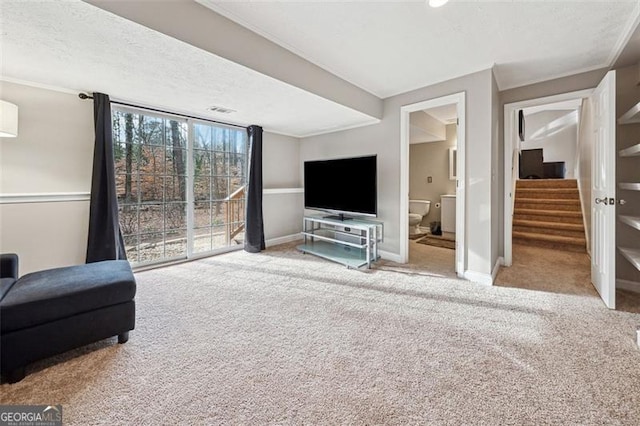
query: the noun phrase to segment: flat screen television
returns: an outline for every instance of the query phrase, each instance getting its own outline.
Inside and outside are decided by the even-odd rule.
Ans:
[[[323,211],[338,215],[340,219],[344,219],[344,215],[361,216],[377,216],[377,160],[376,156],[361,157],[315,161],[305,161],[304,166],[304,194],[305,208]]]

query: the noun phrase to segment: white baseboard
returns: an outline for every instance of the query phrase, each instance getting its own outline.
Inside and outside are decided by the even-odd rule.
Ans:
[[[497,275],[501,266],[505,264],[505,259],[502,257],[498,257],[492,271],[492,285],[494,281],[495,282]]]
[[[285,235],[285,236],[273,238],[266,240],[265,243],[266,247],[269,247],[277,245],[291,242],[295,241],[300,240],[303,238],[301,233],[297,233],[295,234]]]
[[[468,270],[464,272],[463,277],[464,278],[472,282],[488,286],[492,286],[494,282],[499,271],[501,265],[504,265],[505,261],[503,257],[498,257],[494,266],[491,274],[482,273],[474,271]]]
[[[621,279],[616,279],[616,288],[619,289],[631,291],[640,293],[640,282],[633,281]]]
[[[402,263],[401,258],[399,254],[389,252],[381,250],[378,250],[378,253],[382,259],[392,261],[398,263]]]
[[[492,275],[469,270],[464,272],[464,278],[472,282],[484,285],[491,286],[493,285],[493,280]]]

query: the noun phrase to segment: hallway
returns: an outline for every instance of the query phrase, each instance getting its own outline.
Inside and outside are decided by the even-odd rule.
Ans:
[[[585,253],[574,252],[517,244],[513,245],[513,266],[506,268],[501,268],[497,276],[495,286],[519,288],[538,291],[576,295],[600,297],[591,283],[590,257]],[[623,290],[616,290],[617,310],[640,313],[640,294]]]

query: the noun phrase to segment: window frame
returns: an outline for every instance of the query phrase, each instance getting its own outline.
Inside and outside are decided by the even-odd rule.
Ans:
[[[114,122],[115,112],[124,113],[129,113],[163,120],[163,147],[165,151],[164,160],[164,169],[161,175],[163,182],[168,177],[166,166],[166,151],[168,147],[166,139],[166,123],[173,121],[185,124],[186,134],[185,197],[184,201],[186,212],[185,229],[171,229],[170,231],[185,231],[186,241],[186,251],[178,256],[166,257],[166,235],[169,231],[166,227],[165,208],[167,204],[183,203],[175,200],[167,201],[165,190],[163,190],[162,204],[143,202],[140,184],[140,177],[145,173],[140,173],[139,164],[131,174],[135,177],[137,185],[136,203],[131,205],[138,210],[136,230],[135,234],[128,234],[127,237],[136,237],[136,247],[137,259],[131,262],[134,270],[207,257],[242,249],[243,244],[231,245],[229,241],[226,246],[211,249],[204,251],[195,251],[195,204],[202,200],[195,200],[194,188],[195,174],[195,126],[200,125],[241,132],[237,127],[208,121],[204,119],[189,118],[176,114],[155,112],[142,107],[138,108],[130,106],[113,106],[112,111],[112,127]],[[163,212],[162,230],[157,232],[141,232],[140,206],[145,204],[150,205],[161,204]],[[154,233],[162,234],[163,258],[140,262],[140,253],[141,236]],[[227,193],[224,200],[213,200],[210,187],[208,203],[211,210],[213,202],[229,202],[231,186],[230,164],[231,152],[224,151],[224,161],[227,171],[223,176],[227,178]],[[246,133],[243,137],[244,144],[243,151],[244,156],[243,185],[246,188],[248,183],[249,155],[249,143]],[[231,223],[244,223],[246,228],[246,189],[244,198],[244,216],[242,222],[232,221],[219,226],[224,226],[226,230],[226,240],[229,240],[230,228]],[[210,239],[214,228],[213,223],[209,223]],[[210,156],[215,151],[211,146],[207,151]],[[118,199],[118,206],[120,211],[121,204]],[[122,143],[118,137],[118,145]],[[116,173],[117,177],[123,173]],[[212,181],[214,175],[210,175]]]

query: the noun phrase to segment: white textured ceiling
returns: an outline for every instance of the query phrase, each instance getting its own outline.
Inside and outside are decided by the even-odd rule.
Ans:
[[[362,125],[378,121],[371,117],[224,59],[80,1],[21,1],[1,0],[0,13],[1,76],[6,79],[15,79],[82,91],[95,91],[107,93],[113,98],[240,124],[260,124],[268,130],[296,136],[302,136],[334,129]],[[230,115],[210,113],[206,110],[214,104],[238,111]]]
[[[232,1],[197,0],[205,5],[352,83],[382,98],[496,66],[496,76],[501,90],[612,65],[638,13],[638,0],[508,1],[452,1],[437,10],[429,7],[424,0],[405,1],[389,0],[383,2],[358,0],[348,2],[301,0],[293,2],[259,1]]]
[[[455,122],[457,118],[457,104],[450,104],[424,110],[424,112],[430,115],[439,121],[445,124],[450,124]]]
[[[466,2],[453,0],[440,9],[428,8],[425,1],[347,2],[231,2],[213,3],[208,0],[198,0],[226,16],[379,97],[385,97],[490,67],[495,64],[500,89],[610,65],[637,17],[639,0],[608,1]],[[82,91],[102,91],[117,99],[240,124],[261,124],[268,130],[299,137],[378,122],[372,117],[260,73],[78,0],[38,1],[1,0],[0,5],[0,75],[6,79],[15,79]],[[222,115],[206,111],[212,105],[234,109],[237,113]],[[162,0],[147,0],[153,14],[153,2]]]
[[[582,103],[582,99],[578,98],[578,99],[556,102],[548,104],[525,108],[523,110],[525,116],[547,111],[564,111],[577,110],[581,107]]]

